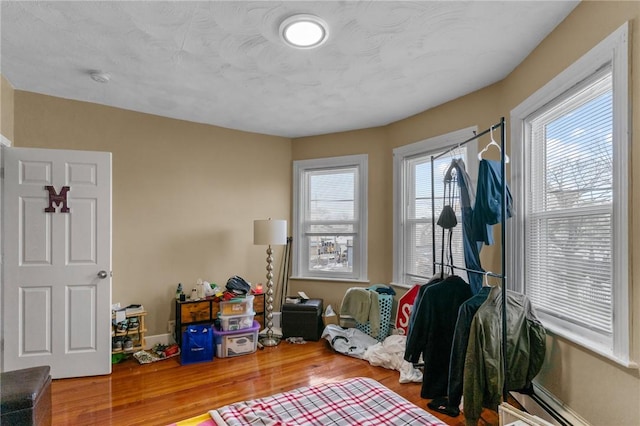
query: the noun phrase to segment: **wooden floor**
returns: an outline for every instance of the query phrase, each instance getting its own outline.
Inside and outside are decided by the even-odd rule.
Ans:
[[[283,342],[277,347],[263,349],[251,354],[230,358],[217,358],[210,362],[181,366],[177,357],[149,364],[141,365],[133,358],[114,365],[112,375],[53,380],[52,387],[53,425],[165,425],[204,413],[211,409],[234,402],[266,396],[298,387],[362,376],[373,378],[425,410],[428,401],[420,397],[420,383],[400,384],[398,371],[372,366],[366,361],[339,354],[333,351],[325,340],[303,344],[294,344]],[[498,425],[497,413],[485,409],[479,425]],[[448,424],[464,426],[463,415],[454,418],[438,413],[432,413]]]

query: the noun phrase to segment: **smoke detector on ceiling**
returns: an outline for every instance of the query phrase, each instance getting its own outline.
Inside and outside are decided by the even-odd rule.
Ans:
[[[102,83],[107,83],[110,79],[111,78],[110,74],[100,71],[90,71],[89,74],[92,79],[97,82]]]
[[[279,29],[281,38],[290,46],[300,49],[309,49],[318,47],[324,43],[327,39],[329,34],[328,27],[325,21],[316,16],[308,14],[298,14],[286,18],[281,24]]]

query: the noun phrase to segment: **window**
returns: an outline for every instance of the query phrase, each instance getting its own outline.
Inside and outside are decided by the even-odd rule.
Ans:
[[[329,279],[358,280],[366,281],[367,277],[367,165],[368,157],[364,155],[298,161],[294,161],[294,234],[296,243],[294,249],[293,275],[297,277]]]
[[[442,263],[442,228],[436,226],[436,233],[435,237],[436,249],[434,254],[433,247],[432,224],[433,217],[431,183],[431,157],[442,153],[473,136],[473,128],[469,128],[394,149],[394,268],[393,279],[396,284],[410,285],[427,282],[434,275],[434,261]],[[452,157],[447,154],[433,161],[435,221],[449,197],[445,194],[444,177],[446,171],[451,163]],[[455,226],[453,230],[451,245],[454,265],[465,266],[462,242],[462,226]],[[452,155],[465,161],[469,175],[475,176],[470,170],[466,160],[475,156],[475,145],[468,144],[455,150]],[[455,184],[454,210],[460,224],[459,190]],[[466,279],[466,272],[456,269],[456,274]],[[447,253],[445,253],[445,263],[452,263],[446,260]]]
[[[516,220],[511,222],[513,242],[517,254],[508,262],[513,268],[507,275],[514,277],[531,300],[546,327],[550,330],[626,365],[629,361],[628,265],[628,152],[629,148],[627,88],[627,31],[625,26],[612,35],[523,103],[512,112],[512,146],[516,160],[512,179],[516,190]]]

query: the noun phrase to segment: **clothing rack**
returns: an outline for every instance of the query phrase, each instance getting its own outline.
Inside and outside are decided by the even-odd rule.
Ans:
[[[508,367],[506,353],[507,355],[507,296],[506,278],[504,274],[506,261],[506,234],[507,202],[506,167],[507,158],[505,151],[506,129],[504,116],[499,122],[451,148],[435,156],[431,156],[431,186],[432,218],[432,244],[434,257],[433,268],[434,276],[436,272],[436,267],[440,266],[443,272],[445,267],[499,278],[502,292],[502,302],[501,306],[502,316],[502,340],[501,345],[504,374],[505,380],[503,384],[503,400],[507,402],[509,394],[506,381]],[[465,145],[493,131],[495,129],[500,129],[500,168],[502,177],[501,188],[502,192],[501,219],[501,234],[500,238],[501,244],[501,273],[487,272],[483,270],[476,270],[458,266],[446,264],[443,259],[439,262],[435,261],[436,248],[435,231],[436,227],[435,210],[435,199],[434,160],[447,155]],[[527,395],[561,425],[566,426],[571,425],[561,414],[535,393],[532,386]]]
[[[503,384],[503,399],[506,403],[509,394],[507,388],[506,380],[507,364],[507,328],[506,319],[507,315],[506,302],[506,276],[504,275],[506,259],[505,250],[506,236],[505,227],[507,210],[506,171],[505,150],[506,130],[504,117],[501,117],[500,121],[470,138],[439,154],[431,157],[431,188],[432,218],[432,245],[434,257],[433,268],[433,273],[437,273],[436,266],[440,265],[442,271],[446,267],[484,275],[488,275],[499,278],[502,291],[502,340],[501,344],[502,350],[502,360],[505,380]],[[436,246],[435,229],[436,231],[435,204],[435,188],[434,161],[439,158],[447,155],[465,145],[493,131],[495,129],[500,129],[500,151],[501,173],[502,177],[501,186],[502,193],[501,212],[501,273],[496,274],[482,270],[476,270],[445,264],[444,261],[440,262],[435,261]]]
[[[501,274],[497,274],[489,271],[483,272],[476,270],[457,266],[448,264],[441,262],[433,262],[435,266],[436,265],[440,265],[443,269],[444,267],[449,268],[451,268],[468,272],[476,273],[480,273],[485,276],[489,276],[498,278],[502,278],[504,276]]]

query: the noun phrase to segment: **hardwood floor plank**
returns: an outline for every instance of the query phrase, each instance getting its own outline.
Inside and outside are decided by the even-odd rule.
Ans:
[[[371,377],[425,410],[428,400],[420,398],[421,383],[399,384],[399,372],[372,366],[366,361],[339,354],[333,351],[325,340],[303,344],[291,344],[283,341],[279,346],[232,358],[217,358],[210,362],[181,366],[178,357],[150,364],[141,365],[133,358],[113,366],[112,375],[80,378],[53,380],[52,387],[53,425],[165,425],[202,414],[211,409],[235,402],[262,397],[304,386],[327,382],[334,382],[353,377]],[[497,413],[485,409],[480,425],[495,425],[499,424]],[[432,413],[449,425],[464,426],[464,415],[454,418],[438,413]]]

